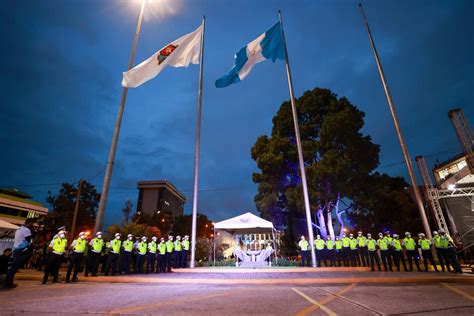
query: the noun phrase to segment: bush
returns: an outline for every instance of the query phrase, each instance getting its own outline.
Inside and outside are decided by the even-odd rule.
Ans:
[[[278,258],[278,264],[275,259],[275,257],[272,261],[272,266],[282,266],[291,267],[295,266],[295,267],[299,266],[299,262],[298,261],[294,261],[283,258]]]

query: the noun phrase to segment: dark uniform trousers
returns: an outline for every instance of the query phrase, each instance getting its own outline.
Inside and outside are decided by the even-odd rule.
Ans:
[[[317,249],[316,249],[316,259],[317,267],[320,267],[321,265],[321,263],[324,258],[324,249],[319,250]],[[325,261],[325,265],[327,266],[327,264]]]
[[[354,249],[350,249],[351,265],[354,267],[360,266],[359,253],[358,247]]]
[[[404,254],[402,250],[393,250],[393,253],[392,253],[394,260],[395,266],[399,272],[400,270],[400,261],[402,264],[405,272],[406,270],[407,272],[407,268],[405,259]]]
[[[186,268],[187,266],[187,259],[188,251],[190,250],[184,250],[183,248],[181,256],[181,266],[182,268]]]
[[[311,266],[309,256],[309,251],[306,250],[306,251],[301,250],[301,259],[302,267],[306,266],[305,265],[305,261],[307,261],[307,266]]]
[[[172,264],[172,262],[173,252],[167,252],[166,255],[166,260],[167,272],[171,272]]]
[[[376,250],[373,251],[368,251],[370,262],[371,271],[375,271],[374,266],[375,262],[377,264],[378,270],[378,271],[382,271],[379,258]]]
[[[421,271],[418,258],[418,252],[415,248],[415,250],[406,250],[407,257],[410,271],[413,271],[413,259],[415,262],[415,264],[419,272],[420,271]]]
[[[453,267],[455,272],[461,272],[462,274],[462,269],[459,261],[457,255],[456,249],[454,247],[450,247],[444,250],[446,253],[450,263]]]
[[[445,270],[450,270],[448,261],[445,264],[445,256],[444,256],[441,248],[436,248],[435,247],[437,256],[440,266],[441,264],[442,271],[445,272]],[[446,265],[446,269],[445,267]]]
[[[342,256],[344,264],[345,267],[349,266],[350,249],[350,247],[343,247],[342,250]]]
[[[434,261],[434,258],[432,254],[431,250],[423,250],[422,248],[422,253],[425,269],[425,271],[428,271],[428,259],[434,268],[436,272],[438,269]]]
[[[88,271],[93,275],[91,276],[96,276],[98,271],[98,267],[100,260],[101,254],[93,251],[89,251],[88,258],[89,256],[88,265],[89,266]],[[86,272],[86,276],[88,276],[87,270]]]
[[[391,258],[389,250],[380,250],[380,252],[382,263],[384,267],[385,271],[389,271],[387,270],[393,271]]]
[[[335,250],[336,252],[336,256],[338,264],[339,267],[343,266],[341,265],[342,259],[342,249],[337,249]]]
[[[120,266],[120,269],[119,269],[122,274],[130,274],[130,268],[132,257],[132,255],[130,251],[126,251],[124,250],[122,254]]]
[[[106,276],[110,274],[110,272],[112,276],[116,274],[117,264],[119,261],[119,255],[118,253],[110,252],[107,259],[104,272]],[[111,273],[110,271],[111,269]]]
[[[334,249],[327,249],[325,258],[328,260],[329,260],[330,265],[334,267],[335,265],[336,267],[335,261],[336,263],[336,254]]]
[[[82,264],[83,259],[84,255],[82,252],[72,252],[72,253],[69,257],[69,262],[67,270],[66,279],[69,283],[71,274],[73,271],[73,281],[76,281],[79,270]]]
[[[166,255],[164,254],[158,254],[157,270],[158,274],[160,272],[167,272],[165,271],[166,263]]]
[[[145,261],[146,255],[144,254],[137,253],[136,256],[135,267],[134,271],[137,275],[138,273],[142,274],[144,273],[143,268],[144,263]]]
[[[148,252],[148,254],[146,266],[146,273],[154,273],[155,271],[156,253]]]
[[[175,250],[173,253],[174,253],[173,263],[175,264],[173,266],[176,270],[176,268],[180,268],[181,266],[181,254],[182,250],[178,251]]]
[[[366,246],[364,247],[359,247],[359,253],[361,260],[362,267],[363,266],[369,266],[368,250]]]
[[[63,259],[63,255],[60,255],[52,252],[49,255],[48,261],[46,266],[44,275],[43,279],[43,283],[46,283],[49,276],[50,275],[54,276],[53,277],[53,282],[59,282],[59,281],[58,277],[60,264],[61,264]]]

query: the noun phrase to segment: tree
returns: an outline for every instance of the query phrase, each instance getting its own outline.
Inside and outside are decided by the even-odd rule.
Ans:
[[[339,199],[353,199],[369,174],[379,165],[379,146],[372,143],[370,136],[364,136],[360,131],[364,124],[364,113],[351,104],[345,97],[339,98],[329,90],[317,88],[313,90],[305,92],[302,97],[296,100],[311,209],[312,214],[317,215],[321,235],[334,235],[332,228],[332,214],[338,211]],[[263,135],[258,138],[251,151],[252,156],[261,172],[253,174],[253,181],[258,184],[258,192],[254,199],[257,208],[264,218],[271,219],[277,227],[286,229],[286,241],[293,246],[296,240],[295,234],[304,231],[305,223],[303,199],[292,113],[289,101],[283,103],[274,118],[271,136]]]
[[[155,236],[159,238],[162,237],[161,231],[155,226],[150,226],[146,224],[130,223],[123,226],[117,225],[113,225],[109,226],[107,230],[108,238],[112,240],[116,233],[120,233],[124,237],[131,233],[134,237],[140,237],[144,236],[151,237]]]
[[[64,225],[69,231],[71,228],[72,221],[77,197],[78,185],[67,183],[62,183],[62,186],[57,195],[52,195],[50,190],[45,201],[51,205],[52,210],[45,222],[46,229],[54,230]],[[97,211],[100,199],[100,193],[98,193],[94,185],[86,181],[83,181],[80,197],[80,201],[76,225],[76,232],[94,226]]]

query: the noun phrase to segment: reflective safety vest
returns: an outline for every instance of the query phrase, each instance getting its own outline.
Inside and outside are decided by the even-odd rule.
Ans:
[[[406,250],[412,251],[410,250],[415,250],[416,246],[415,242],[413,238],[409,238],[407,237],[403,240]]]
[[[182,249],[181,245],[181,241],[176,240],[174,243],[174,250],[177,251],[181,251]]]
[[[353,239],[349,239],[350,241],[350,246],[351,250],[355,250],[359,247],[356,246],[358,246],[358,242],[357,239],[351,238]]]
[[[141,255],[145,255],[147,250],[147,243],[142,241],[143,242],[138,243],[137,250],[138,248],[138,253]]]
[[[128,239],[122,243],[122,245],[124,249],[124,251],[128,252],[132,252],[133,248],[133,244],[134,244],[132,240],[128,240]]]
[[[162,243],[158,244],[158,250],[160,255],[165,255],[166,253],[166,245],[165,243]]]
[[[333,250],[334,248],[334,242],[330,239],[328,240],[326,240],[326,246],[328,250]]]
[[[402,251],[402,248],[401,243],[399,239],[393,239],[392,244],[394,248],[395,251]]]
[[[380,248],[380,250],[388,250],[388,240],[385,238],[380,238],[382,239],[378,239],[378,241],[377,241]]]
[[[441,237],[439,236],[435,236],[434,238],[433,236],[432,243],[434,244],[435,248],[442,248],[441,241]]]
[[[110,246],[112,254],[113,253],[118,254],[120,253],[120,249],[122,244],[121,240],[120,240],[115,239],[111,241],[109,246]]]
[[[336,251],[337,250],[341,250],[342,248],[342,241],[340,240],[335,240]]]
[[[174,243],[172,241],[168,240],[166,243],[167,252],[169,253],[173,252]]]
[[[376,251],[376,247],[377,243],[376,240],[372,239],[367,239],[367,243],[368,251]]]
[[[155,254],[156,252],[157,246],[156,242],[152,241],[153,242],[148,243],[148,251],[151,253]]]
[[[101,253],[104,245],[104,241],[103,240],[98,238],[93,238],[91,242],[92,246],[92,251],[97,253]]]
[[[323,250],[325,245],[325,243],[323,239],[315,239],[314,242],[315,246],[317,250]]]
[[[67,244],[67,239],[64,238],[64,239],[58,237],[53,240],[53,243],[54,241],[52,248],[54,253],[60,255],[61,255],[65,252]]]
[[[345,237],[341,238],[341,239],[343,247],[350,247],[350,239],[348,237]]]
[[[189,240],[183,240],[182,242],[183,250],[187,250],[185,251],[189,250],[190,244]]]
[[[422,250],[430,250],[431,243],[430,242],[428,239],[420,239],[419,242],[419,244]]]
[[[445,235],[441,237],[440,238],[441,248],[446,249],[450,247],[450,237],[446,235]]]
[[[84,239],[78,238],[77,240],[76,238],[75,244],[73,248],[74,252],[79,253],[84,253],[84,252],[86,248],[86,240]]]
[[[391,245],[393,240],[393,239],[394,238],[390,237],[385,236],[384,238],[388,240],[388,244]]]
[[[309,244],[307,240],[300,240],[298,244],[299,248],[300,246],[301,251],[307,251],[308,249]]]
[[[361,247],[366,247],[367,245],[367,238],[363,236],[358,236],[360,237],[357,237],[358,242],[358,246]]]

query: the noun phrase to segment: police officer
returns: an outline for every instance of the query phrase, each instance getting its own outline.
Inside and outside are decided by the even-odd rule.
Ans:
[[[127,237],[127,241],[126,239],[122,244],[123,252],[122,252],[120,273],[123,274],[130,274],[130,269],[132,258],[132,253],[134,244],[133,239],[133,235],[128,233]]]
[[[176,268],[180,268],[181,264],[181,250],[182,252],[181,238],[178,234],[174,243],[174,257],[173,261],[175,270]]]
[[[157,237],[153,235],[152,240],[149,244],[148,242],[148,251],[146,267],[146,273],[153,273],[155,272],[155,268],[156,256],[157,245],[156,240],[157,242]]]
[[[366,241],[368,239],[364,236],[363,235],[362,231],[359,231],[358,234],[358,238],[357,236],[358,243],[359,253],[361,261],[362,266],[369,266],[368,257],[368,253]]]
[[[430,240],[425,238],[425,234],[423,233],[419,233],[419,237],[418,244],[422,250],[422,254],[425,268],[425,272],[428,272],[428,260],[430,261],[436,272],[439,272],[435,263],[434,260],[431,250],[431,242]]]
[[[367,248],[369,256],[370,262],[371,271],[375,271],[374,267],[374,263],[376,263],[378,268],[379,273],[381,271],[381,267],[379,258],[377,252],[377,241],[373,239],[372,238],[371,233],[367,234],[367,241],[366,239],[367,244]]]
[[[385,271],[389,271],[387,270],[393,271],[391,264],[391,259],[389,265],[389,254],[388,247],[389,240],[384,237],[382,233],[378,233],[379,238],[377,241],[380,250],[380,254],[383,266],[384,266]]]
[[[325,263],[326,265],[326,260],[329,260],[331,267],[335,267],[336,266],[335,262],[336,256],[335,249],[334,251],[335,244],[333,240],[332,241],[331,236],[327,236],[326,243],[325,241],[326,245]]]
[[[442,269],[442,272],[449,271],[450,271],[449,262],[446,262],[446,270],[445,267],[445,256],[443,255],[441,243],[441,238],[438,233],[437,231],[433,231],[432,245],[433,244],[434,245],[439,263]]]
[[[182,249],[181,266],[182,268],[186,268],[187,266],[187,256],[189,252],[190,247],[189,236],[187,235],[185,235],[183,240],[182,243]]]
[[[172,266],[172,259],[174,247],[173,238],[173,236],[168,236],[168,240],[166,243],[166,259],[167,271],[165,272],[172,272],[171,268]]]
[[[141,239],[141,241],[135,244],[136,254],[135,268],[134,272],[137,274],[144,274],[143,267],[145,261],[147,250],[147,238],[148,237],[144,236]]]
[[[88,261],[89,268],[85,275],[87,277],[89,271],[92,275],[93,276],[97,276],[98,268],[99,263],[102,251],[105,244],[103,239],[102,238],[102,234],[99,230],[96,234],[96,237],[92,239],[89,243],[89,244],[91,248],[88,257],[89,255],[89,263]]]
[[[360,261],[358,256],[359,252],[358,247],[358,240],[353,236],[355,235],[351,234],[349,235],[350,245],[350,251],[351,265],[354,267],[360,266]]]
[[[298,244],[301,254],[301,259],[302,267],[306,266],[305,265],[305,261],[307,261],[309,267],[310,266],[311,266],[309,257],[308,252],[309,244],[304,235],[303,236],[302,234],[301,239]]]
[[[116,232],[114,240],[113,240],[109,242],[109,252],[106,263],[105,268],[105,275],[108,276],[111,269],[111,275],[113,276],[116,274],[117,264],[119,260],[121,246],[122,246],[121,238],[121,234]]]
[[[84,253],[86,249],[85,232],[80,232],[78,238],[72,242],[70,247],[71,253],[69,257],[69,262],[67,270],[66,279],[66,283],[70,283],[71,281],[70,277],[73,270],[74,269],[73,275],[72,282],[77,282],[78,280],[77,276],[81,265],[83,260]]]
[[[390,271],[394,271],[392,269],[393,266],[392,261],[393,253],[393,249],[392,242],[393,244],[393,239],[390,235],[390,231],[386,230],[384,234],[384,237],[387,241],[388,250],[387,254],[387,258],[388,264],[390,268]]]
[[[58,277],[60,264],[62,263],[63,257],[66,250],[67,245],[66,232],[62,229],[52,240],[49,245],[49,249],[51,252],[49,255],[48,262],[46,266],[43,279],[42,284],[46,284],[50,273],[53,277],[53,283],[61,283]]]
[[[413,269],[413,259],[415,262],[415,264],[419,272],[421,272],[421,269],[419,263],[418,256],[418,252],[416,248],[416,244],[414,240],[411,236],[411,232],[406,232],[405,235],[406,236],[401,244],[405,247],[409,265],[409,268],[412,273]]]
[[[336,253],[335,254],[337,258],[338,266],[341,267],[342,251],[342,242],[337,235],[335,238],[334,244],[335,242],[335,249]]]
[[[453,267],[455,273],[459,273],[462,274],[462,268],[458,259],[454,242],[452,238],[448,235],[447,235],[445,231],[441,229],[439,233],[441,237],[441,244],[443,251],[446,255],[450,263]]]
[[[342,235],[341,242],[342,240],[342,254],[344,265],[345,267],[349,266],[350,248],[350,240],[346,235],[344,232]]]
[[[158,245],[158,258],[157,269],[157,273],[162,272],[167,272],[165,271],[166,261],[166,256],[167,250],[164,237],[161,237],[160,242]]]
[[[400,262],[402,262],[405,273],[407,270],[407,268],[401,242],[398,234],[393,234],[392,243],[393,251],[392,253],[394,260],[395,265],[397,269],[397,271],[400,271]]]
[[[321,235],[320,237],[319,233],[314,241],[314,243],[316,250],[316,261],[317,267],[320,267],[321,266],[321,262],[324,258],[325,261],[324,247],[325,249],[325,243],[323,239],[321,239]],[[325,266],[327,266],[327,262],[325,262]]]

